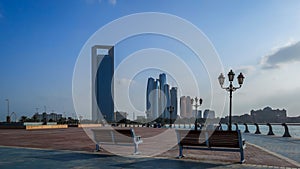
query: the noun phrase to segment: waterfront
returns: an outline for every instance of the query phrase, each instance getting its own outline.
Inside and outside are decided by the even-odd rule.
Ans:
[[[291,137],[295,138],[300,139],[300,124],[298,125],[291,125],[287,124],[288,126],[289,132],[291,136]],[[272,125],[273,133],[274,131],[275,136],[283,136],[284,132],[284,128],[282,125],[278,124],[274,125]],[[263,135],[267,135],[269,131],[269,127],[266,125],[261,125],[260,123],[259,128],[262,136]],[[193,130],[194,128],[194,124],[188,125],[190,124],[185,124],[185,128],[183,124],[179,124],[181,125],[175,124],[175,127],[178,128],[184,128],[188,129],[190,125]],[[256,126],[253,124],[248,124],[248,128],[250,133],[255,133],[256,129]],[[245,125],[240,124],[238,125],[239,131],[240,129],[243,133],[245,130]],[[227,130],[227,126],[226,124],[222,124],[222,128],[223,130]],[[232,125],[232,129],[235,130],[236,130],[236,126],[234,125]]]

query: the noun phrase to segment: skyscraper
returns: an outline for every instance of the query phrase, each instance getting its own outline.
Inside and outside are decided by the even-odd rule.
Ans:
[[[158,104],[159,108],[159,113],[163,119],[164,117],[165,119],[164,115],[165,117],[164,111],[166,107],[166,103],[167,99],[166,101],[165,94],[167,93],[164,93],[164,86],[166,83],[166,74],[163,73],[159,75],[160,88],[159,95],[159,106]]]
[[[167,84],[165,84],[163,90],[164,88],[163,93],[163,101],[164,99],[163,103],[164,101],[163,109],[164,107],[163,113],[164,111],[162,118],[166,118],[169,119],[169,114],[170,116],[168,109],[166,108],[170,106],[170,94],[169,85]]]
[[[183,96],[181,97],[180,98],[180,115],[182,118],[186,118],[187,117],[186,108],[187,104],[186,106],[186,98],[187,97]]]
[[[188,118],[195,117],[193,113],[192,114],[193,108],[191,101],[191,97],[189,96],[188,96],[186,98],[186,117]]]
[[[147,88],[146,95],[146,114],[148,119],[153,119],[154,117],[153,118],[153,113],[152,113],[154,110],[154,90],[155,88],[154,79],[150,77],[151,78],[148,78]]]
[[[177,97],[177,89],[176,87],[172,87],[170,91],[171,99],[170,98],[171,106],[175,107],[174,108],[174,111],[172,113],[172,117],[170,118],[175,119],[177,118],[177,109],[178,111],[177,106],[177,102],[178,104]]]
[[[98,122],[102,119],[109,121],[113,121],[114,105],[113,101],[114,87],[114,82],[113,78],[114,70],[114,46],[108,46],[96,45],[92,47],[92,57],[91,61],[92,61],[91,65],[92,69],[91,76],[92,74],[92,88],[91,92],[92,100],[92,121]]]
[[[154,87],[155,87],[153,91],[154,92],[153,97],[153,118],[155,119],[159,117],[161,113],[160,112],[160,90],[161,92],[160,87],[160,83],[159,79],[156,79],[154,83]]]

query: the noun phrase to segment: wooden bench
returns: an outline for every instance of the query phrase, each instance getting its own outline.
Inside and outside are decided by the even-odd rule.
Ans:
[[[242,140],[242,136],[240,130],[234,131],[208,131],[204,130],[200,131],[188,130],[176,130],[177,137],[178,141],[179,151],[179,158],[180,158],[184,157],[183,153],[183,149],[197,149],[202,150],[223,151],[240,152],[240,162],[243,163],[245,162],[244,155],[244,150],[246,147],[245,142],[246,141]]]
[[[134,146],[134,153],[132,154],[140,154],[140,152],[138,150],[138,145],[143,142],[140,136],[137,136],[132,128],[128,129],[117,129],[111,128],[109,129],[92,129],[93,134],[95,142],[96,142],[96,151],[100,151],[98,150],[102,149],[102,145],[113,145],[130,146]]]

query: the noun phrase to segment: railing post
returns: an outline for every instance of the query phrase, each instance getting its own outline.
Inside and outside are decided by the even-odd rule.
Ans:
[[[244,134],[245,133],[250,133],[248,127],[249,126],[245,123],[244,122],[245,128]]]
[[[185,122],[184,124],[184,128],[186,128]]]
[[[284,137],[291,137],[291,135],[290,135],[288,127],[286,123],[282,123],[282,127],[283,125],[285,129],[285,132],[283,136]]]
[[[239,124],[235,123],[234,124],[236,127],[236,131],[238,131],[239,130],[238,125]]]
[[[261,134],[260,130],[259,129],[259,125],[256,123],[254,123],[256,127],[256,131],[255,134]]]
[[[229,131],[229,123],[226,123],[227,127],[227,131]]]
[[[220,122],[218,127],[220,131],[223,131],[222,124]]]
[[[267,123],[268,128],[269,126],[269,131],[267,135],[274,135],[271,124],[269,123]]]

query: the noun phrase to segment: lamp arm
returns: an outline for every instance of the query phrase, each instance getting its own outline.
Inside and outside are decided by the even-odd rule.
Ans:
[[[239,87],[233,87],[234,91],[241,88],[242,86],[243,85],[239,85]]]

